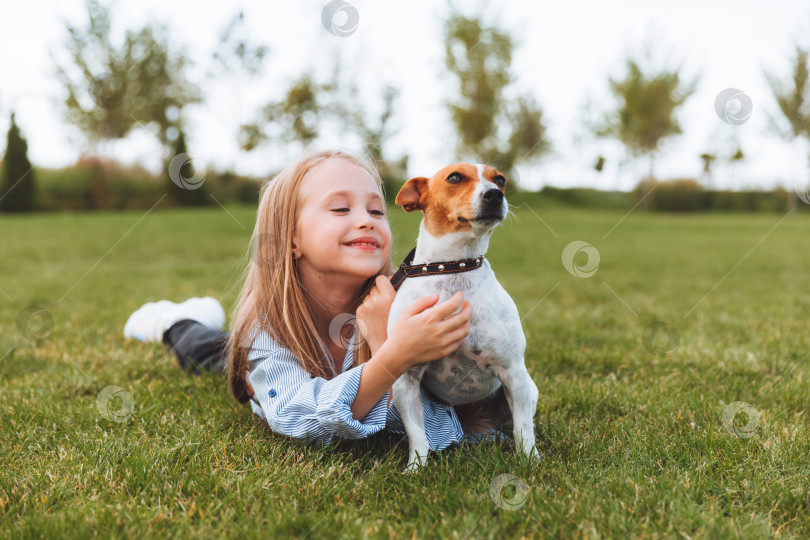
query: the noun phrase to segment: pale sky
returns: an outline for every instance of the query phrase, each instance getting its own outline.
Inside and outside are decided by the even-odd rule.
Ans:
[[[532,190],[547,185],[631,190],[647,166],[643,163],[620,165],[625,150],[615,142],[593,140],[582,127],[583,107],[588,99],[598,111],[612,107],[607,77],[623,75],[625,54],[653,48],[666,65],[682,64],[684,78],[701,77],[696,91],[678,114],[685,134],[666,142],[656,168],[658,178],[697,177],[701,171],[700,153],[725,151],[724,142],[737,137],[747,158],[733,173],[729,166],[718,165],[713,182],[722,187],[771,187],[778,183],[790,187],[808,168],[800,145],[788,143],[769,131],[767,115],[780,115],[762,70],[788,76],[795,43],[810,48],[810,4],[800,0],[685,0],[664,3],[636,0],[573,0],[565,2],[453,2],[465,14],[479,13],[511,34],[517,45],[511,69],[515,80],[507,95],[530,94],[541,104],[554,151],[534,166],[517,165],[521,183]],[[250,120],[264,102],[281,97],[293,79],[308,69],[321,81],[330,75],[335,56],[360,86],[362,97],[374,107],[380,105],[379,92],[387,82],[402,91],[388,150],[390,156],[410,154],[409,176],[428,176],[454,160],[455,137],[445,103],[458,83],[445,69],[442,36],[447,3],[416,0],[406,3],[365,0],[350,1],[360,15],[357,30],[346,38],[332,35],[323,28],[320,15],[327,1],[296,1],[117,0],[113,17],[119,33],[154,19],[169,25],[171,46],[183,46],[199,66],[189,74],[200,82],[207,102],[188,108],[190,154],[211,168],[233,167],[238,173],[265,177],[298,155],[299,148],[267,144],[248,154],[239,151],[236,137],[239,124]],[[37,167],[62,167],[75,161],[82,147],[82,134],[61,120],[62,87],[52,73],[49,49],[65,61],[63,18],[84,25],[84,0],[28,0],[19,4],[3,0],[0,23],[0,130],[5,135],[12,106],[29,144],[29,157]],[[251,40],[271,48],[264,73],[258,80],[239,81],[229,77],[202,83],[202,77],[221,28],[242,7],[245,12]],[[161,149],[152,135],[142,130],[105,150],[124,162],[139,162],[153,170],[160,169]],[[715,113],[715,97],[726,88],[740,89],[754,104],[749,120],[740,125],[726,124]],[[335,144],[358,150],[339,130],[330,130],[318,145]],[[601,175],[592,169],[599,153],[608,158]]]

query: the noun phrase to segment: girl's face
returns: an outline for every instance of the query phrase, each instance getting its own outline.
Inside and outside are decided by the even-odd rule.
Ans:
[[[294,246],[299,255],[296,263],[301,271],[311,276],[332,275],[342,275],[360,283],[379,272],[390,256],[391,236],[384,201],[372,176],[363,168],[343,159],[331,158],[311,169],[304,178],[301,188],[303,203],[294,232]],[[375,249],[352,247],[347,244],[360,237],[372,237],[378,245]]]

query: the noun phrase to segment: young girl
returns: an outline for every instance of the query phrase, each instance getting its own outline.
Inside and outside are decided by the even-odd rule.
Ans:
[[[375,168],[366,161],[343,151],[308,151],[262,187],[244,285],[232,317],[232,335],[221,331],[225,319],[221,304],[211,297],[189,299],[179,305],[165,300],[145,305],[131,315],[125,326],[124,336],[168,344],[181,366],[197,374],[201,370],[228,370],[231,394],[242,403],[250,401],[253,412],[267,421],[274,432],[327,445],[335,438],[364,438],[385,428],[404,435],[405,431],[395,406],[391,405],[391,384],[413,365],[438,359],[452,353],[468,333],[471,309],[460,293],[436,306],[438,295],[423,297],[408,306],[387,336],[387,317],[396,292],[390,282],[396,266],[391,262],[392,238],[385,211],[383,185]],[[468,435],[474,440],[499,433],[494,429],[512,418],[502,390],[487,400],[453,408],[423,391],[422,400],[426,431],[432,450],[440,451]],[[357,320],[350,337],[343,332],[347,322]]]

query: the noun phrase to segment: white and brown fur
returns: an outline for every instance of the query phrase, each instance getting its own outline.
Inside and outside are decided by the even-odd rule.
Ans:
[[[472,307],[469,333],[455,352],[444,358],[412,367],[393,384],[393,400],[404,424],[410,444],[407,472],[415,470],[425,462],[429,449],[425,430],[419,386],[423,384],[436,397],[451,405],[468,404],[489,397],[502,386],[512,415],[516,445],[527,455],[538,460],[533,424],[539,392],[524,365],[525,338],[515,303],[497,280],[488,262],[485,258],[481,267],[467,272],[406,278],[402,284],[391,307],[387,327],[389,333],[405,307],[420,297],[439,293],[437,304],[448,299],[457,291],[461,291]],[[486,253],[491,235],[508,213],[507,201],[503,195],[505,179],[495,168],[480,164],[458,163],[442,168],[431,178],[419,177],[409,180],[398,193],[395,203],[409,212],[421,209],[423,213],[413,264],[476,258]]]

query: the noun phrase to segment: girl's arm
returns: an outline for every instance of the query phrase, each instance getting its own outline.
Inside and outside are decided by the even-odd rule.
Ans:
[[[386,399],[379,399],[369,407],[364,416],[359,420],[354,417],[351,407],[357,396],[361,379],[370,362],[350,369],[330,380],[310,375],[291,352],[278,344],[263,331],[257,338],[248,355],[248,361],[252,364],[259,362],[248,375],[248,379],[255,391],[254,395],[260,404],[251,401],[254,412],[265,418],[273,431],[293,437],[329,445],[335,436],[351,439],[363,438],[384,429],[386,420]],[[365,376],[367,384],[375,378],[374,368],[372,364],[372,377]],[[388,394],[387,387],[382,397]],[[378,360],[377,367],[383,364]]]
[[[365,368],[362,372],[356,396],[351,406],[353,418],[362,419],[381,399],[387,395],[386,408],[390,402],[392,385],[409,367],[398,352],[392,349],[387,340],[375,353],[372,349],[373,357],[365,364]]]

